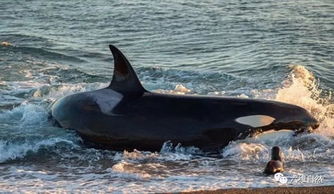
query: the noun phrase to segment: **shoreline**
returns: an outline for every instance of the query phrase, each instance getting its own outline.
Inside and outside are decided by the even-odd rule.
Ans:
[[[226,194],[241,194],[245,193],[250,194],[266,194],[270,193],[281,194],[292,194],[296,193],[301,194],[313,194],[317,193],[322,194],[333,194],[334,192],[334,186],[313,186],[309,187],[278,187],[258,188],[239,188],[225,189],[211,190],[213,191],[207,190],[194,191],[184,192],[179,192],[185,194],[189,193],[202,194],[221,194],[219,193]]]

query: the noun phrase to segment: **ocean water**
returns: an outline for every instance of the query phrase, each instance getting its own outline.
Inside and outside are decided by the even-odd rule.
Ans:
[[[257,187],[334,185],[334,54],[334,2],[330,0],[317,0],[283,1],[266,0],[248,1],[244,0],[210,1],[139,1],[76,0],[71,1],[15,0],[2,0],[0,5],[0,192],[33,192],[40,191],[63,192],[113,192],[117,193],[148,192],[171,192],[210,189]],[[301,106],[310,111],[321,123],[319,128],[310,134],[303,134],[296,137],[289,131],[272,132],[232,142],[215,157],[206,157],[199,148],[165,143],[160,152],[99,150],[86,147],[74,131],[53,127],[48,120],[49,105],[60,97],[77,92],[93,90],[107,86],[111,80],[113,61],[107,44],[114,44],[124,52],[135,68],[142,83],[149,90],[165,93],[188,94],[197,94],[278,100]],[[268,160],[271,146],[279,145],[285,155],[287,184],[276,181],[274,176],[263,176],[262,171]]]

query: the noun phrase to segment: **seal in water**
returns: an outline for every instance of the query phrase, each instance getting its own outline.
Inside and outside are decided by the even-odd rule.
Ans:
[[[264,171],[265,174],[274,174],[279,172],[283,172],[284,170],[284,168],[282,156],[280,149],[278,146],[274,146],[272,149],[271,158],[272,159],[268,162]]]
[[[260,131],[288,129],[295,130],[314,128],[318,127],[318,122],[304,109],[298,106],[274,101],[253,99],[228,98],[193,95],[181,95],[161,94],[148,91],[142,86],[135,72],[126,57],[115,46],[109,45],[114,58],[114,72],[112,80],[109,86],[102,89],[70,95],[57,100],[52,106],[51,113],[54,120],[62,127],[76,130],[85,141],[96,143],[95,146],[117,150],[132,149],[149,150],[154,151],[159,150],[164,142],[170,141],[174,144],[180,143],[185,146],[196,146],[204,150],[219,150],[233,140],[239,139]]]

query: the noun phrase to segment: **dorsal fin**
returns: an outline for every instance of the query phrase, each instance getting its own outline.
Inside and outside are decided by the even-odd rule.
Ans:
[[[123,93],[142,93],[146,91],[141,84],[136,74],[128,60],[126,58],[119,49],[112,45],[108,45],[113,55],[114,61],[114,71],[112,80],[108,88],[110,88],[118,92]]]

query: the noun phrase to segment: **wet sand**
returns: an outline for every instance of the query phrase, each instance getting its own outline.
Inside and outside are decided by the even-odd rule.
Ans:
[[[265,188],[257,188],[237,189],[225,189],[209,191],[205,191],[185,192],[181,192],[184,193],[207,194],[241,194],[245,193],[250,194],[268,194],[272,193],[279,194],[318,194],[333,194],[334,192],[334,186],[321,186],[317,187],[285,187]]]

